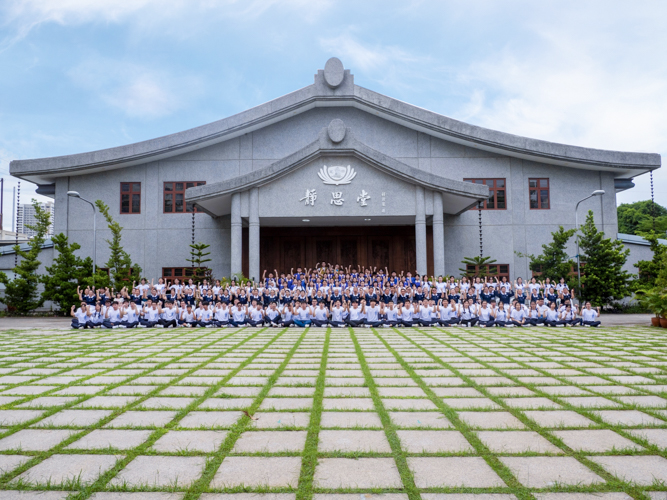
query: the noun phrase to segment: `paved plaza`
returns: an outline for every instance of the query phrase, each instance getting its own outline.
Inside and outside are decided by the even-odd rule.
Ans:
[[[594,329],[466,329],[462,328],[354,329],[144,329],[103,331],[0,333],[0,499],[201,500],[406,500],[578,500],[667,499],[667,329],[623,326]]]

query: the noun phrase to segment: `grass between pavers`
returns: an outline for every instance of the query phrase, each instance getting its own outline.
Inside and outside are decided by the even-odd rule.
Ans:
[[[229,430],[225,440],[217,451],[216,451],[208,462],[201,477],[190,486],[185,495],[184,500],[195,500],[205,491],[245,492],[246,488],[242,486],[235,488],[227,488],[218,490],[214,490],[208,487],[215,474],[223,462],[224,458],[228,456],[241,435],[248,427],[251,421],[249,417],[245,415]],[[306,335],[311,330],[307,327],[302,333],[291,350],[287,354],[284,360],[271,376],[260,392],[254,399],[252,403],[247,410],[250,415],[254,414],[287,365]],[[291,488],[280,488],[276,489],[262,488],[258,491],[291,491]],[[281,335],[289,329],[283,329],[279,335]],[[259,352],[253,358],[258,356]]]
[[[515,382],[531,389],[538,396],[548,398],[560,405],[566,410],[574,411],[595,422],[601,428],[611,430],[636,443],[646,447],[647,451],[635,450],[626,450],[622,453],[614,452],[586,452],[587,455],[617,455],[621,454],[634,455],[659,455],[667,458],[667,451],[649,443],[626,431],[626,426],[607,423],[595,412],[604,407],[592,408],[580,407],[572,404],[558,395],[547,393],[542,390],[540,385],[522,383],[517,377],[499,370],[480,358],[472,357],[476,361],[506,377],[511,379]],[[667,423],[664,416],[656,412],[651,408],[646,408],[636,405],[628,404],[610,394],[599,393],[598,395],[623,406],[622,408],[613,407],[609,409],[638,410],[665,422],[663,426],[667,428]],[[516,362],[527,368],[531,368],[557,380],[565,385],[577,386],[570,381],[559,375],[550,375],[547,370],[537,367],[532,367],[521,361]],[[620,386],[635,390],[631,385],[618,383],[607,375],[594,372],[587,373],[612,382],[614,386]],[[575,367],[565,361],[557,361],[567,367],[586,372],[586,367]],[[598,360],[598,364],[609,367],[614,367]],[[479,343],[471,342],[472,344],[482,347]],[[580,356],[573,356],[582,359],[586,359]],[[647,391],[643,391],[648,394],[655,395]],[[494,352],[493,350],[485,349],[489,352]],[[591,390],[589,385],[585,390]]]
[[[357,355],[362,367],[363,374],[371,394],[376,411],[379,416],[383,426],[385,434],[391,448],[394,459],[403,484],[403,487],[410,500],[421,500],[421,496],[419,490],[416,486],[414,476],[407,463],[407,457],[403,450],[395,428],[392,424],[390,416],[384,406],[376,385],[366,361],[365,356],[353,328],[349,328],[349,333],[354,344]]]
[[[457,412],[445,404],[443,399],[438,397],[432,390],[403,358],[385,339],[380,336],[376,330],[372,329],[374,333],[394,356],[409,375],[427,395],[427,396],[449,420],[454,426],[457,431],[461,432],[476,451],[507,485],[510,492],[516,495],[519,499],[534,500],[534,496],[514,476],[507,466],[502,463],[464,422],[458,416]],[[429,489],[428,491],[457,492],[462,490],[462,488]],[[495,491],[507,492],[506,488],[499,488]],[[433,360],[442,362],[437,357],[433,356]]]
[[[456,337],[442,331],[426,329],[424,333],[432,332],[434,337],[440,334],[448,341],[450,346],[458,348],[456,350],[447,348],[450,352],[456,352],[458,357],[455,361],[465,360],[469,360],[473,366],[492,370],[494,374],[502,375],[523,387],[530,387],[533,392],[538,396],[542,396],[554,400],[549,394],[539,394],[539,381],[535,384],[529,384],[518,379],[522,376],[505,373],[499,364],[488,363],[492,358],[489,354],[497,353],[494,349],[505,350],[502,346],[510,346],[511,349],[516,349],[516,342],[510,334],[503,335],[509,340],[504,341],[500,340],[501,336],[480,330],[476,330],[472,333],[466,330],[448,329],[447,332],[455,332]],[[448,359],[447,354],[443,354],[442,348],[439,352],[437,346],[443,344],[439,341],[436,341],[425,337],[421,332],[417,332],[413,329],[406,330],[412,339],[409,341],[396,335],[392,332],[387,331],[387,336],[383,335],[387,342],[389,344],[399,352],[405,362],[415,369],[423,370],[434,369],[442,366],[423,352],[422,347],[433,349],[436,356]],[[386,366],[382,364],[392,365],[389,358],[396,360],[395,356],[388,352],[385,345],[382,345],[382,340],[377,337],[376,332],[373,333],[375,338],[367,336],[367,331],[363,331],[358,334],[359,345],[367,358],[367,364],[371,377],[375,377],[379,383],[382,383],[382,379],[387,377],[391,378],[391,371],[397,369],[395,361],[392,367]],[[333,377],[341,376],[335,368],[350,368],[357,369],[361,368],[352,360],[357,357],[355,348],[349,336],[344,343],[341,339],[347,336],[347,331],[344,330],[339,332],[335,332],[329,352],[330,363],[328,368],[332,368],[329,374]],[[298,366],[303,365],[304,357],[307,358],[312,355],[313,358],[323,356],[323,349],[319,349],[319,344],[314,347],[309,346],[299,354],[300,358],[294,358],[295,363],[288,363],[290,374],[296,376],[300,375],[299,368],[306,370],[305,366]],[[526,346],[523,352],[540,360],[544,359],[551,360],[551,358],[544,358],[552,351],[548,349],[543,349],[543,345],[539,344],[544,337],[546,343],[552,342],[556,338],[570,338],[561,335],[561,337],[555,336],[547,337],[545,334],[543,337],[533,336],[537,347],[531,351],[530,346]],[[218,356],[220,355],[217,351],[213,353],[209,352],[205,354],[204,360],[200,363],[182,364],[193,368],[183,373],[182,377],[175,377],[166,383],[155,387],[157,388],[153,393],[153,395],[162,388],[174,384],[183,377],[202,367],[215,362],[211,359],[214,355]],[[249,375],[254,371],[253,375],[261,375],[261,370],[270,367],[266,365],[272,360],[262,359],[257,359],[248,363],[235,372],[240,376]],[[522,361],[527,361],[518,356],[508,355],[507,352],[497,352],[498,357],[509,357],[508,361],[511,361],[519,366],[531,369],[555,378],[561,382],[565,381],[566,384],[576,386],[573,382],[568,380],[550,375],[546,369],[541,371],[534,367]],[[230,348],[232,352],[231,356],[237,356],[237,360],[247,360],[249,354],[254,354],[259,347],[256,342],[252,341],[236,349]],[[197,357],[193,353],[195,349],[190,348],[185,350],[181,356],[175,356],[159,364],[160,368],[171,364],[170,368],[177,364],[179,359],[190,357]],[[180,343],[179,337],[191,338],[193,335],[180,335],[174,340],[174,336],[170,337],[171,339],[160,343],[167,346],[167,349],[157,350],[153,352],[161,352],[168,351],[174,353],[177,349],[174,348]],[[315,457],[344,456],[348,457],[363,456],[387,456],[387,454],[376,454],[372,453],[368,454],[354,453],[320,453]],[[140,376],[144,376],[146,371],[154,371],[158,365],[156,364],[138,374],[134,377],[128,378],[113,386],[106,386],[101,389],[105,393],[112,387],[128,384],[133,379]],[[276,356],[282,359],[289,350],[287,346],[283,347],[284,342],[275,348],[269,350],[277,353],[274,355],[270,354],[267,356]],[[30,355],[27,351],[23,359],[30,360],[37,360],[45,355],[42,353],[38,356]],[[134,351],[140,351],[155,343],[139,340],[145,344]],[[660,357],[661,352],[657,351],[653,357],[657,363],[665,363]],[[320,360],[318,375],[318,382],[322,379],[322,370],[324,366],[321,359]],[[77,488],[81,486],[76,481],[72,481],[66,485],[70,488]],[[589,412],[592,410],[578,408],[562,408],[565,409],[570,409],[577,412]],[[124,351],[121,353],[117,353],[105,359],[118,358],[128,352]],[[411,400],[416,398],[416,396],[404,396],[402,397],[396,397],[391,399],[398,399]],[[569,487],[569,490],[558,490],[561,491],[584,491],[586,489]],[[132,365],[140,360],[133,359],[122,365],[125,366]],[[48,365],[54,361],[52,360],[48,361],[45,357],[41,366]],[[322,399],[315,396],[312,412],[317,406],[317,401]],[[456,456],[456,454],[441,453],[434,456]],[[203,344],[196,347],[198,351],[207,350]],[[572,366],[573,369],[581,370],[585,375],[586,371],[579,366]],[[358,382],[344,385],[354,387],[361,386]],[[419,377],[428,376],[428,373],[419,372],[422,374],[413,373]],[[271,454],[267,453],[260,456],[281,456],[282,454]],[[636,335],[637,342],[640,343],[642,339],[642,335]],[[170,487],[164,487],[160,489],[156,491],[169,491]],[[156,452],[150,451],[141,454],[146,455],[157,454]],[[463,489],[459,491],[491,491],[489,490],[475,490]],[[554,362],[563,365],[563,361],[554,358]],[[277,396],[273,395],[270,397],[278,399],[281,397],[293,397],[291,396]],[[536,455],[534,454],[511,454],[514,456],[520,455],[525,456]],[[198,453],[197,456],[210,456],[210,454],[202,453]],[[563,353],[564,351],[569,357],[572,353],[564,348]],[[590,375],[601,376],[603,375],[591,371]],[[316,367],[311,362],[308,368],[311,370]],[[119,368],[119,364],[109,369],[112,371]],[[140,339],[146,336],[141,332],[142,335],[134,335]],[[292,456],[299,454],[293,452],[284,454]],[[402,377],[411,376],[406,370]],[[664,345],[654,344],[656,348],[660,347],[664,349]],[[286,340],[289,346],[292,347],[292,340]],[[454,363],[458,366],[464,366],[466,363]],[[617,357],[622,361],[628,359],[621,356]],[[571,349],[577,348],[573,340]],[[175,455],[182,454],[183,452],[175,452],[170,455]],[[139,491],[147,488],[134,488],[133,490]],[[577,359],[587,359],[584,354]],[[348,491],[357,491],[355,490],[337,490],[337,492]],[[54,347],[53,352],[63,350]],[[626,404],[625,409],[635,407]],[[309,384],[312,387],[318,384],[314,382]],[[412,456],[419,456],[420,454],[409,453]],[[75,357],[82,357],[80,351]],[[19,385],[28,385],[32,382],[27,382]],[[105,374],[101,373],[90,376],[99,376]],[[614,385],[621,385],[620,383],[613,381]],[[62,386],[53,390],[56,391],[61,390]],[[72,404],[76,404],[84,399],[80,399]],[[231,362],[228,356],[224,361]],[[255,488],[254,491],[264,491],[261,489]],[[160,453],[160,455],[169,455],[170,453]],[[236,455],[249,455],[247,454],[233,453]],[[39,342],[35,342],[34,345],[39,347]],[[657,381],[660,380],[658,376],[653,378]],[[377,490],[377,492],[382,491],[394,491],[392,490]],[[93,353],[99,355],[99,349]],[[478,384],[485,387],[485,382]],[[497,457],[505,454],[496,453]],[[0,368],[4,365],[7,363],[0,363]],[[585,453],[588,455],[595,455],[595,453]],[[419,343],[421,347],[416,346],[415,342]],[[12,405],[20,404],[19,400]],[[15,367],[22,363],[14,363]],[[325,370],[323,375],[327,375],[327,370]],[[431,456],[435,454],[426,454],[425,456]],[[401,377],[401,373],[394,376]],[[78,381],[68,385],[75,385]],[[140,400],[133,404],[140,404]],[[617,426],[610,426],[615,430]],[[282,427],[280,430],[289,430]],[[237,355],[233,354],[235,352],[241,353]],[[171,489],[176,489],[173,484]],[[268,491],[280,491],[278,490],[265,490]],[[490,334],[484,337],[484,333]],[[296,335],[290,337],[296,339]],[[632,341],[629,341],[629,345],[632,345]],[[415,353],[421,353],[421,357]],[[244,373],[238,373],[244,369]],[[444,400],[445,404],[447,400],[445,396]],[[84,453],[92,453],[92,451],[88,451]],[[322,490],[322,492],[328,492],[328,490]],[[369,385],[364,382],[363,386]],[[643,407],[639,409],[646,411]],[[338,399],[345,399],[343,396]],[[107,453],[112,450],[105,450]],[[193,454],[190,451],[186,454]],[[647,488],[650,489],[660,489],[658,488]],[[350,357],[353,353],[355,357]],[[313,430],[309,426],[309,431]],[[55,366],[55,363],[49,366]],[[505,409],[511,412],[511,409]],[[617,455],[621,453],[612,453]],[[383,353],[387,352],[388,356]],[[471,387],[470,383],[466,384]],[[640,453],[631,453],[634,454],[642,454]],[[109,349],[113,349],[112,345]],[[331,398],[330,394],[327,398]],[[300,491],[298,487],[297,493]],[[199,342],[204,342],[200,339]],[[228,369],[228,366],[223,367]],[[427,383],[432,383],[432,380]],[[44,394],[39,395],[44,397]],[[599,490],[596,487],[595,491]],[[409,346],[409,353],[407,346]],[[541,352],[534,352],[538,350]],[[595,360],[599,363],[601,361]],[[649,364],[647,366],[654,366]],[[330,399],[337,399],[335,397]],[[103,451],[98,453],[105,453]],[[301,480],[299,486],[301,487]],[[258,455],[253,453],[252,455]]]
[[[325,382],[331,337],[331,329],[327,328],[324,341],[324,345],[315,390],[306,440],[303,454],[298,487],[296,494],[296,500],[311,500],[313,495],[313,481],[315,472],[318,462],[318,457],[319,435],[322,411],[322,403],[325,387]]]
[[[132,410],[146,400],[165,388],[168,384],[157,385],[153,391],[142,396],[136,401],[119,409],[115,409],[108,417],[100,420],[97,424],[78,431],[55,447],[45,452],[31,452],[34,458],[0,478],[0,488],[5,489],[19,488],[28,489],[54,489],[49,485],[29,485],[23,482],[8,484],[16,477],[29,468],[55,454],[103,454],[103,450],[68,450],[64,448],[92,431],[101,428],[116,417],[127,411]],[[58,407],[38,418],[11,428],[12,432],[27,428],[31,425],[61,410],[82,402],[95,396],[89,396],[63,407]],[[175,359],[180,359],[189,356],[238,333],[245,333],[245,330],[233,332],[204,345],[191,352],[157,365],[159,367],[165,366]],[[120,451],[126,457],[118,461],[108,474],[121,469],[137,454],[136,450],[148,447],[145,443],[137,449]],[[77,489],[81,490],[76,498],[84,499],[90,495],[101,480],[101,478],[92,485],[79,488],[79,485],[64,485],[72,489]],[[260,334],[262,329],[246,337],[234,346],[227,349],[212,359],[216,359],[244,344]],[[105,392],[142,376],[142,374],[138,374],[119,383],[106,386]],[[147,442],[151,444],[167,431],[156,429]],[[181,418],[190,410],[186,408],[179,411]],[[202,338],[215,333],[213,330],[196,338]],[[187,373],[170,382],[171,385],[188,374]],[[191,372],[207,362],[193,366]],[[225,378],[231,378],[232,374]],[[4,437],[11,434],[5,434]],[[166,348],[161,351],[170,349]]]
[[[566,456],[571,456],[600,476],[605,479],[606,483],[584,487],[579,486],[575,487],[563,485],[557,485],[552,488],[544,488],[538,491],[582,491],[589,492],[622,491],[637,499],[648,500],[647,496],[642,489],[631,483],[618,479],[596,463],[586,457],[596,453],[576,451],[567,446],[556,436],[546,429],[537,425],[519,410],[509,406],[501,398],[489,393],[484,386],[478,384],[469,377],[463,374],[455,367],[440,360],[443,366],[449,369],[471,386],[474,387],[487,397],[520,420],[529,430],[535,431],[552,443],[562,449]],[[547,397],[553,401],[562,405],[564,410],[574,411],[590,418],[589,413],[580,408],[566,403],[556,396],[539,391],[539,386],[532,386],[531,389],[536,391],[538,396]],[[460,350],[439,338],[419,330],[420,334],[433,339],[463,354]],[[417,345],[436,360],[440,359],[431,353],[428,349],[401,332],[402,336]],[[479,358],[466,353],[465,356],[489,368],[496,370],[493,366]],[[611,426],[604,423],[598,418],[600,426],[616,430]],[[516,378],[504,373],[505,376],[518,382]],[[631,452],[627,454],[648,454],[641,452]],[[451,337],[457,338],[455,334]]]

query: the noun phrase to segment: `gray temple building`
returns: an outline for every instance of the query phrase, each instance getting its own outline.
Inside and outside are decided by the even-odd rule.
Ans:
[[[264,270],[287,272],[296,267],[313,267],[318,261],[442,275],[460,275],[461,259],[482,253],[498,261],[495,271],[510,278],[529,277],[528,260],[518,254],[538,254],[559,225],[575,227],[575,204],[598,189],[606,194],[585,200],[579,207],[579,224],[592,209],[597,226],[610,236],[617,237],[616,193],[633,187],[632,178],[661,167],[661,155],[593,149],[537,140],[470,125],[357,86],[351,73],[334,57],[315,76],[312,84],[236,115],[189,130],[125,146],[59,157],[11,161],[11,174],[39,185],[38,192],[55,198],[55,233],[63,232],[82,246],[82,255],[93,255],[93,220],[91,206],[66,194],[76,190],[85,200],[103,200],[123,228],[123,245],[149,278],[186,276],[193,229],[195,241],[211,244],[212,272],[217,277],[240,273],[259,279]],[[109,256],[105,239],[111,235],[98,213],[96,261],[101,268]]]

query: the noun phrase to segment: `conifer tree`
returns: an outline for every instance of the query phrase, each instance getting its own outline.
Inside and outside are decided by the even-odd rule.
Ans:
[[[140,281],[142,269],[138,264],[132,262],[130,255],[123,248],[121,244],[122,232],[123,228],[112,217],[109,212],[109,207],[102,200],[97,200],[95,204],[106,220],[109,228],[112,234],[112,240],[105,240],[109,246],[110,254],[109,259],[105,265],[109,270],[109,275],[110,283],[116,290],[120,290],[125,286],[131,287],[132,283]]]
[[[38,259],[50,224],[50,213],[43,209],[37,200],[33,199],[32,203],[35,213],[36,224],[25,226],[36,233],[28,242],[28,250],[22,250],[20,244],[13,247],[20,260],[13,269],[14,279],[10,280],[5,273],[0,272],[0,281],[5,287],[4,297],[0,298],[0,302],[6,304],[9,310],[24,315],[42,306],[45,300],[38,295],[38,287],[40,280],[37,271],[41,263]]]
[[[52,237],[55,254],[52,265],[46,268],[47,273],[42,278],[44,288],[42,299],[51,301],[58,306],[61,313],[68,316],[71,306],[79,303],[77,287],[84,288],[87,278],[92,277],[93,260],[89,257],[83,259],[74,253],[82,247],[77,242],[69,244],[67,235],[61,233]]]
[[[572,236],[576,233],[576,229],[565,230],[560,225],[558,231],[552,232],[552,241],[542,245],[542,254],[538,256],[517,252],[517,256],[529,258],[529,267],[531,271],[540,273],[540,280],[550,279],[552,283],[557,283],[562,276],[571,288],[574,281],[569,275],[576,263],[570,259],[566,250],[567,243]]]
[[[194,243],[189,245],[191,249],[191,258],[185,260],[191,263],[194,268],[194,280],[198,282],[204,279],[211,280],[211,270],[206,267],[206,263],[211,261],[213,259],[207,258],[211,252],[204,251],[209,248],[210,244],[198,243]]]
[[[479,256],[475,257],[466,257],[460,262],[466,266],[466,267],[458,269],[464,274],[462,275],[468,277],[477,276],[482,278],[487,276],[491,273],[488,272],[490,266],[496,263],[497,261],[488,256],[487,257]],[[469,271],[467,266],[476,266],[477,272]]]
[[[593,212],[589,211],[585,223],[580,227],[581,235],[579,244],[580,248],[581,261],[585,263],[582,267],[581,276],[582,290],[579,291],[579,297],[591,302],[595,306],[602,306],[613,300],[620,300],[630,294],[629,283],[632,275],[622,269],[630,252],[619,240],[613,240],[606,238],[604,232],[598,230],[594,222]]]

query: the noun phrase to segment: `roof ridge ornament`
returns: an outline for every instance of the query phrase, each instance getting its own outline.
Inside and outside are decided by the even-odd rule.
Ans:
[[[331,141],[336,144],[342,142],[345,137],[346,133],[346,127],[344,123],[341,119],[333,119],[330,123],[327,128],[327,133]]]
[[[338,87],[342,83],[344,79],[345,73],[344,67],[341,61],[337,57],[333,57],[328,59],[325,65],[324,70],[324,79],[326,84],[332,89]]]

